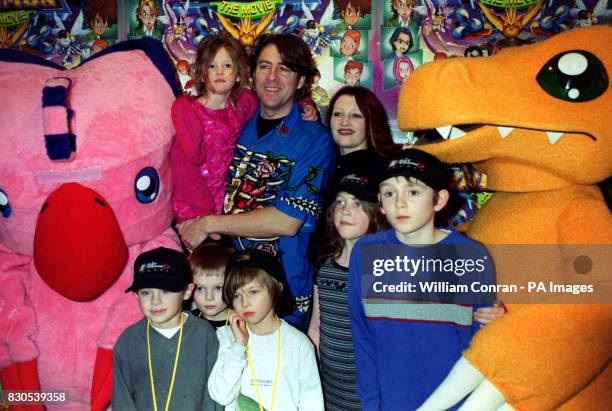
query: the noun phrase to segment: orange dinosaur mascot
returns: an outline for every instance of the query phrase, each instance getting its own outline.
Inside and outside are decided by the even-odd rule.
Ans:
[[[505,50],[490,58],[452,59],[426,64],[411,75],[403,87],[399,98],[398,117],[400,129],[413,131],[437,128],[446,141],[422,147],[450,163],[470,163],[488,175],[488,187],[497,192],[470,224],[466,234],[486,244],[598,244],[608,248],[612,243],[612,216],[596,183],[612,175],[612,90],[609,84],[609,74],[612,69],[612,27],[599,26],[568,31],[537,44]],[[450,381],[463,381],[465,392],[455,393],[456,400],[473,391],[464,404],[465,409],[490,409],[546,410],[553,409],[576,410],[598,409],[612,402],[612,304],[510,304],[506,315],[480,331],[446,380],[423,405],[422,410],[449,408],[441,394]],[[595,260],[593,274],[585,275],[587,281],[597,275],[609,294],[612,278],[610,265],[601,269],[601,261]],[[510,267],[500,267],[496,264],[498,284],[511,284],[518,273]],[[469,124],[471,132],[462,131],[460,126]]]

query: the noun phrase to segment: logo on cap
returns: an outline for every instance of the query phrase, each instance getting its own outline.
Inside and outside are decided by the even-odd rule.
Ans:
[[[367,185],[368,183],[368,178],[364,176],[364,177],[359,176],[353,173],[347,175],[342,178],[341,183],[352,183],[362,185]]]
[[[145,263],[140,266],[139,271],[139,272],[144,273],[146,269],[147,270],[158,271],[169,271],[171,267],[169,264],[160,264],[154,261],[151,262]]]
[[[419,171],[423,171],[426,167],[425,168],[425,164],[419,162],[415,162],[408,158],[404,158],[400,159],[393,160],[389,163],[388,168],[388,169],[392,169],[402,167],[411,168],[415,168]]]

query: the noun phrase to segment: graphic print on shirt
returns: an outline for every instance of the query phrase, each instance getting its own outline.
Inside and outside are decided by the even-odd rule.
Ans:
[[[317,202],[301,197],[290,197],[291,193],[300,190],[305,186],[307,191],[314,194],[318,194],[318,189],[314,182],[320,174],[324,174],[325,169],[317,167],[309,167],[308,171],[304,177],[296,183],[291,182],[296,162],[285,155],[276,155],[268,150],[265,154],[249,150],[244,146],[239,144],[229,169],[226,195],[224,205],[224,214],[237,214],[271,206],[277,198],[295,208],[316,216],[320,211],[320,206]],[[242,249],[258,248],[271,253],[279,258],[279,244],[278,237],[270,238],[238,238]],[[247,244],[242,240],[248,240]]]

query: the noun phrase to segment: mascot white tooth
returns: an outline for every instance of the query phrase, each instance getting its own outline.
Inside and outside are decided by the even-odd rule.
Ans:
[[[124,291],[132,282],[134,258],[142,252],[159,246],[179,248],[179,241],[171,228],[171,177],[168,154],[174,132],[170,116],[170,110],[176,88],[170,62],[157,42],[147,39],[117,44],[72,70],[65,70],[45,60],[8,50],[0,50],[0,238],[0,376],[4,389],[67,391],[68,401],[60,404],[47,403],[45,408],[66,410],[103,409],[110,403],[112,375],[112,349],[119,333],[141,317],[137,301]]]

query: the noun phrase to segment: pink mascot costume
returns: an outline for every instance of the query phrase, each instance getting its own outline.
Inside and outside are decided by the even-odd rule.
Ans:
[[[173,131],[170,113],[175,88],[171,65],[160,46],[153,39],[120,43],[100,53],[76,69],[67,71],[46,60],[4,49],[0,53],[0,250],[0,376],[4,390],[68,391],[68,401],[60,404],[45,403],[47,409],[103,409],[109,405],[112,379],[112,348],[120,333],[142,316],[134,296],[123,292],[132,282],[134,260],[141,252],[160,246],[179,248],[178,240],[171,228],[171,176],[168,157]],[[33,409],[42,407],[18,407],[13,409]]]

